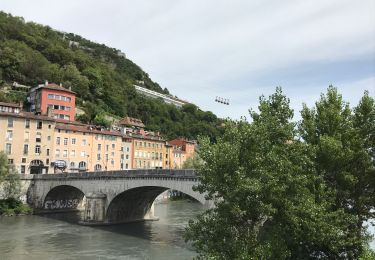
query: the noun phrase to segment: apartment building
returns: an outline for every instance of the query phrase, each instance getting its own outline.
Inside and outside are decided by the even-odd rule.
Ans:
[[[28,93],[28,100],[31,104],[30,111],[39,114],[43,115],[47,115],[49,109],[53,118],[71,121],[75,121],[75,93],[69,89],[64,88],[61,84],[59,85],[46,81],[45,83],[37,86],[30,89]]]
[[[60,122],[56,124],[54,138],[54,149],[53,153],[54,164],[57,171],[67,171],[71,172],[84,171],[106,171],[123,169],[121,164],[123,141],[123,135],[119,132],[111,131],[88,125],[77,123],[64,123]]]
[[[168,141],[168,144],[172,146],[172,157],[171,159],[173,167],[178,169],[182,168],[183,165],[186,160],[194,155],[195,151],[196,143],[193,141],[186,140],[185,138],[179,138]]]
[[[16,169],[19,173],[28,174],[52,173],[54,169],[49,166],[53,159],[52,152],[55,123],[54,119],[49,117],[22,111],[22,106],[18,104],[0,103],[0,150],[3,150],[7,154],[9,163],[15,165]]]

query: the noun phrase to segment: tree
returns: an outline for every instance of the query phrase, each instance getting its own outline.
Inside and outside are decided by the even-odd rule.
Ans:
[[[203,167],[204,163],[204,162],[201,157],[200,157],[198,153],[196,153],[191,157],[190,157],[183,163],[182,168],[185,169],[198,169]]]
[[[296,124],[292,122],[293,112],[289,106],[289,100],[282,93],[281,89],[277,88],[276,93],[267,98],[260,97],[259,113],[250,110],[252,124],[245,121],[228,122],[223,137],[218,139],[217,143],[212,144],[207,138],[200,140],[200,155],[205,162],[204,166],[199,169],[201,175],[200,183],[196,188],[199,192],[206,193],[207,198],[215,201],[215,207],[205,212],[194,221],[190,221],[186,233],[186,239],[191,240],[200,257],[215,259],[297,259],[320,258],[334,259],[354,256],[352,250],[357,242],[350,237],[350,226],[354,218],[343,210],[331,208],[330,194],[321,176],[317,175],[314,160],[314,147],[298,140]]]
[[[3,193],[4,194],[2,194],[4,198],[9,198],[18,199],[20,191],[20,181],[19,176],[14,167],[14,165],[10,164],[8,164],[8,160],[6,155],[4,152],[0,151],[0,186],[2,187]]]
[[[329,86],[326,95],[322,94],[314,109],[308,109],[305,105],[302,111],[302,120],[299,127],[302,138],[314,148],[314,162],[318,175],[325,181],[327,190],[333,199],[331,206],[331,210],[341,210],[351,215],[350,230],[349,236],[355,241],[352,250],[352,257],[357,258],[361,255],[368,239],[368,235],[364,223],[375,216],[373,210],[375,206],[375,169],[374,165],[375,129],[375,110],[374,99],[369,96],[366,91],[358,106],[352,111],[347,103],[343,101],[342,97],[333,86]]]

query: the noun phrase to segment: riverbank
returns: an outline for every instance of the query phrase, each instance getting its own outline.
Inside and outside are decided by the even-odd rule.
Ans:
[[[26,215],[30,215],[34,212],[33,211],[28,205],[23,203],[19,200],[13,198],[10,198],[6,199],[1,199],[0,202],[0,216],[7,216]]]

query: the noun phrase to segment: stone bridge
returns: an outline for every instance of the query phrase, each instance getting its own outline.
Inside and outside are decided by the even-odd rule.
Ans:
[[[153,219],[153,203],[157,196],[169,189],[177,190],[186,194],[200,202],[208,208],[212,206],[212,202],[205,200],[204,194],[193,191],[193,186],[197,184],[198,180],[196,173],[192,170],[127,170],[123,171],[92,172],[76,173],[52,174],[28,175],[22,175],[23,190],[29,204],[38,211],[52,211],[50,212],[84,209],[84,214],[83,223],[88,224],[110,224]]]

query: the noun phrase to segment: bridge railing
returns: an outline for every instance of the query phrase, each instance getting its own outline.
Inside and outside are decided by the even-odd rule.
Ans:
[[[44,179],[67,178],[129,178],[146,177],[163,178],[167,177],[184,178],[194,179],[198,177],[198,173],[193,170],[186,170],[152,169],[147,169],[141,170],[137,169],[135,170],[129,170],[107,171],[95,171],[91,172],[69,173],[47,174],[41,174],[31,175],[29,174],[21,176],[21,179]]]

